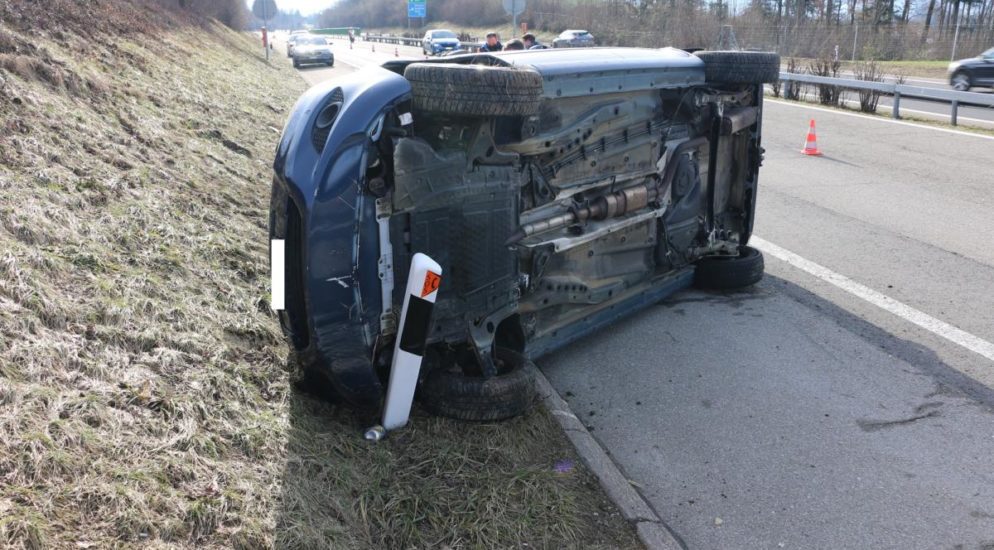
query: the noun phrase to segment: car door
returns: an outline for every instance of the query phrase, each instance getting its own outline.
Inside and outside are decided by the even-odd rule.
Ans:
[[[989,86],[994,85],[994,47],[982,54],[976,71],[978,83]]]

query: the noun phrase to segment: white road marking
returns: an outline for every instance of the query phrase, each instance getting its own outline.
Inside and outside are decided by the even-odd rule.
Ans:
[[[750,239],[750,245],[815,277],[831,284],[873,305],[878,307],[985,358],[994,362],[994,344],[876,291],[849,278],[754,235]]]
[[[278,311],[285,309],[285,241],[281,239],[273,239],[271,242],[271,310]]]
[[[781,100],[766,98],[763,103],[770,103],[783,105],[797,108],[814,110],[842,116],[856,117],[865,120],[916,127],[935,131],[990,140],[994,140],[994,136],[935,127],[931,126],[884,118],[855,113],[850,113],[837,110],[795,103]]]

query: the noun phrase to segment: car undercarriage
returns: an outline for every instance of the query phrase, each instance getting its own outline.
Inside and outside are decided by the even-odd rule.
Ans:
[[[758,170],[762,160],[761,135],[762,85],[779,68],[774,54],[723,52],[693,56],[677,50],[598,49],[577,53],[551,52],[459,56],[433,63],[391,62],[383,68],[405,78],[412,92],[384,108],[366,130],[353,197],[367,205],[353,208],[354,243],[347,243],[355,271],[375,271],[378,289],[362,288],[361,293],[378,295],[379,300],[352,297],[349,322],[361,321],[364,346],[357,346],[381,382],[386,376],[404,290],[403,278],[415,252],[430,255],[445,271],[427,336],[427,368],[421,396],[430,410],[468,419],[501,418],[518,412],[487,401],[509,371],[507,355],[537,357],[592,332],[687,285],[709,271],[716,286],[746,286],[762,276],[762,261],[746,246],[753,224]],[[503,394],[529,392],[527,380],[495,392]],[[455,385],[465,391],[466,380],[476,380],[475,392],[453,395]],[[282,315],[308,317],[310,325],[322,313],[312,310]],[[433,375],[462,377],[458,383],[432,383]],[[333,117],[341,117],[346,93],[341,88]],[[357,252],[364,244],[376,251]]]

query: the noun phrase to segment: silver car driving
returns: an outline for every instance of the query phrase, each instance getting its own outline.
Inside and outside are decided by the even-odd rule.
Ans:
[[[592,34],[585,30],[564,30],[553,42],[553,47],[559,48],[568,47],[591,47],[595,45],[595,40]]]

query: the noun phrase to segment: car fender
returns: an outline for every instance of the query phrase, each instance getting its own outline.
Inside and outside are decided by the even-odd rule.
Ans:
[[[313,87],[300,98],[291,113],[278,146],[274,170],[301,217],[301,243],[295,243],[303,253],[301,279],[309,336],[308,350],[302,350],[302,354],[320,358],[319,368],[327,372],[342,396],[357,405],[376,405],[383,390],[370,362],[373,340],[379,329],[380,295],[378,273],[367,270],[359,271],[358,265],[375,265],[379,254],[374,201],[360,189],[365,177],[366,154],[374,129],[381,117],[411,96],[410,84],[401,76],[378,66],[353,73],[347,77]],[[314,144],[313,128],[318,115],[329,103],[340,99],[341,106],[321,151]]]

